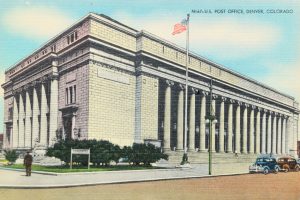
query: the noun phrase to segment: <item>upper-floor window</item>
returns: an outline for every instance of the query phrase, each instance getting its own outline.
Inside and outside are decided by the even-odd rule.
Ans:
[[[72,85],[74,86],[67,87],[65,91],[65,99],[66,105],[71,104],[77,103],[76,102],[76,85]]]
[[[74,42],[78,39],[78,35],[76,30],[75,32],[74,32],[67,36],[67,43],[70,44]]]

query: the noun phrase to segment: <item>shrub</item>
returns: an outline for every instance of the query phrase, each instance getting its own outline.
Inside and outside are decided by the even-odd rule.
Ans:
[[[103,165],[107,166],[112,161],[118,161],[121,155],[121,150],[119,146],[103,140],[98,141],[94,139],[95,140],[60,140],[52,147],[47,149],[46,155],[51,157],[55,157],[60,159],[69,165],[70,162],[71,148],[76,149],[90,149],[91,156],[90,161],[93,165],[98,166]],[[87,165],[87,155],[78,155],[74,154],[72,160],[82,165]]]
[[[161,149],[156,147],[152,144],[148,143],[149,144],[142,144],[134,143],[132,147],[125,146],[123,149],[123,153],[122,156],[129,159],[127,160],[135,165],[141,165],[139,164],[143,163],[143,165],[148,166],[152,163],[153,163],[161,159],[168,159],[168,155],[165,154],[161,152]]]
[[[17,160],[18,156],[17,152],[14,150],[6,150],[4,151],[5,153],[5,159],[12,163],[13,163]]]

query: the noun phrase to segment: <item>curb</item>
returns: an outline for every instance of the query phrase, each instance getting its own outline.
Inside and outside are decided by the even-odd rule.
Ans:
[[[128,170],[122,170],[100,171],[82,172],[78,172],[60,173],[51,172],[37,171],[33,171],[30,173],[37,174],[47,175],[56,176],[62,176],[81,175],[97,174],[110,173],[126,173],[138,171],[140,172],[144,172],[163,171],[170,171],[187,170],[190,168],[168,168],[166,169],[154,169]],[[0,169],[5,170],[12,171],[25,172],[25,169],[20,169],[10,168],[0,167]]]
[[[146,182],[163,181],[176,180],[187,179],[206,178],[213,178],[223,176],[234,176],[245,175],[249,173],[234,173],[232,174],[225,174],[213,175],[193,176],[178,177],[160,178],[147,179],[137,180],[129,180],[121,181],[123,180],[118,181],[104,182],[86,183],[74,184],[51,185],[43,185],[45,186],[37,185],[27,186],[7,185],[0,185],[0,188],[11,189],[45,189],[64,188],[78,187],[87,186],[106,185],[115,184],[122,184],[133,183]]]

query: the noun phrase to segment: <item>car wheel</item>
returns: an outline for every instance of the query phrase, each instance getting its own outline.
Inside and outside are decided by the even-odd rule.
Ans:
[[[279,170],[279,166],[275,166],[274,171],[275,175],[276,174],[278,173],[280,169]]]
[[[269,169],[267,167],[265,168],[264,168],[263,172],[266,176],[269,172]]]
[[[298,165],[295,167],[295,171],[298,172],[299,172],[300,169]]]
[[[284,167],[283,165],[284,172],[288,172],[289,170],[289,168],[286,164]]]

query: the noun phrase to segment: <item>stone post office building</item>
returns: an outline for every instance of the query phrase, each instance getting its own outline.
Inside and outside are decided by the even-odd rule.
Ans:
[[[188,150],[204,152],[208,149],[209,130],[204,118],[209,113],[209,88],[211,79],[213,79],[213,93],[212,104],[219,122],[213,125],[212,134],[213,151],[231,153],[252,153],[295,154],[297,149],[298,115],[298,104],[295,99],[272,88],[221,66],[196,54],[191,54],[189,60],[189,82],[188,91],[184,90],[186,50],[145,31],[138,31],[106,16],[90,13],[78,22],[52,39],[39,49],[15,65],[6,70],[4,87],[4,116],[5,120],[4,147],[21,150],[30,149],[37,145],[50,146],[57,141],[57,135],[61,134],[65,138],[90,139],[104,139],[120,145],[130,145],[134,142],[151,141],[161,145],[167,151],[179,151],[183,149],[184,139],[184,104],[188,104]],[[188,103],[184,99],[185,91],[188,93]]]

